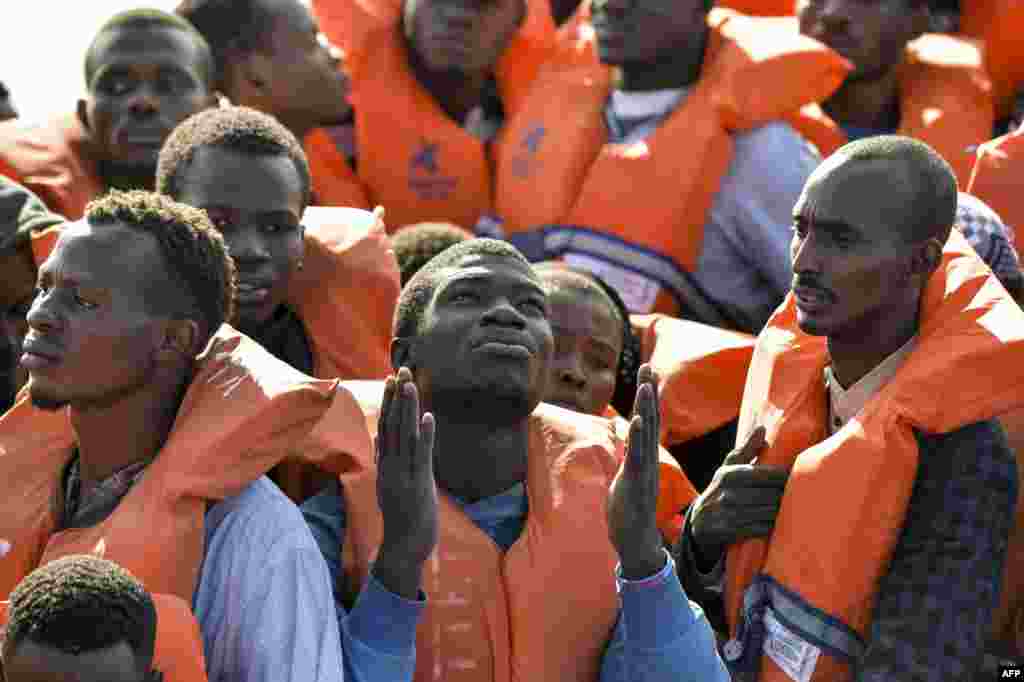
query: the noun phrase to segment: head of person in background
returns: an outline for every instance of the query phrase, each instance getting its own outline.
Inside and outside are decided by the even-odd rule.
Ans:
[[[289,282],[302,265],[304,250],[302,217],[310,198],[310,174],[304,151],[293,134],[271,116],[249,108],[232,106],[204,111],[183,122],[168,139],[160,155],[157,176],[157,191],[185,204],[205,210],[215,228],[219,230],[237,267],[237,325],[242,332],[262,340],[266,324],[283,313]]]
[[[233,104],[250,107],[272,115],[284,124],[300,140],[314,128],[345,123],[351,118],[348,81],[343,69],[340,50],[333,46],[321,32],[307,5],[297,0],[182,0],[175,12],[190,22],[205,38],[213,50],[218,74],[217,87]]]
[[[449,247],[474,237],[470,231],[451,223],[437,222],[425,222],[402,227],[391,236],[392,247],[398,264],[401,283],[403,287],[415,273],[434,257]]]
[[[629,415],[635,398],[637,373],[640,365],[640,347],[631,325],[627,308],[615,290],[594,274],[553,261],[535,264],[534,268],[547,290],[549,313],[555,346],[546,401],[576,411],[599,416],[604,416],[609,406],[622,415]]]
[[[213,56],[206,41],[189,23],[174,15],[156,10],[140,9],[118,14],[106,22],[92,40],[85,57],[84,70],[87,89],[86,96],[78,102],[77,115],[89,138],[89,152],[107,186],[122,189],[152,189],[158,154],[166,138],[179,123],[192,114],[215,104]]]
[[[705,43],[708,30],[706,16],[713,4],[712,0],[685,0],[675,3],[658,0],[594,0],[591,11],[598,56],[602,62],[616,69],[622,90],[649,90],[684,86],[698,79],[703,60]]]
[[[18,112],[15,106],[11,92],[4,82],[0,81],[0,121],[10,120],[18,117]]]
[[[6,633],[2,648],[3,676],[7,682],[159,682],[163,675],[153,668],[157,621],[157,615],[153,600],[139,581],[115,563],[90,555],[77,555],[56,560],[37,569],[22,580],[10,595]]]
[[[796,8],[801,33],[822,42],[853,63],[854,69],[847,77],[846,82],[871,82],[896,78],[895,68],[903,62],[906,46],[911,41],[930,30],[932,17],[928,0],[883,0],[867,3],[856,0],[798,0]]]
[[[3,274],[0,284],[0,414],[11,406],[14,396],[27,379],[27,372],[18,364],[23,340],[27,332],[26,314],[35,295],[36,269],[32,254],[31,240],[34,233],[41,232],[65,222],[65,218],[47,209],[43,202],[25,187],[0,175],[0,270]]]
[[[959,192],[955,225],[982,259],[989,267],[1014,299],[1020,304],[1024,299],[1024,278],[1018,253],[1014,246],[1015,239],[1013,230],[1003,222],[1000,216],[982,200],[966,192]]]

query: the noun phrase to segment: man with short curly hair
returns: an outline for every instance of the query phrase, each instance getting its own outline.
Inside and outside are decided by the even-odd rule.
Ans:
[[[324,445],[341,456],[367,439],[364,423],[352,398],[332,382],[312,380],[289,367],[225,324],[234,311],[235,270],[224,241],[203,212],[152,192],[113,192],[89,205],[85,219],[64,226],[54,249],[39,269],[37,293],[29,312],[22,364],[29,370],[28,399],[20,401],[0,423],[0,480],[5,480],[5,494],[0,502],[0,537],[10,549],[0,559],[0,598],[29,570],[63,556],[100,551],[132,572],[155,593],[170,593],[192,604],[202,633],[211,678],[247,682],[331,682],[342,680],[341,648],[327,570],[298,510],[263,474],[283,459],[315,446],[310,431],[330,409],[331,442]]]
[[[7,682],[26,680],[56,679],[56,674],[74,672],[80,681],[159,682],[162,674],[153,667],[157,624],[157,611],[152,597],[136,579],[115,563],[90,555],[78,555],[58,560],[39,568],[24,579],[12,593],[7,612],[6,634],[2,643],[3,679]]]

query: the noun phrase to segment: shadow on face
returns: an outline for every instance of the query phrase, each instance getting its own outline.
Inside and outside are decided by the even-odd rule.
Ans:
[[[420,333],[411,344],[406,359],[414,368],[417,383],[426,405],[435,410],[471,410],[482,418],[502,421],[520,419],[530,414],[546,393],[554,343],[550,326],[545,292],[532,268],[512,259],[469,255],[442,274],[441,279],[425,311]]]
[[[3,667],[4,682],[160,682],[159,674],[147,670],[126,642],[120,642],[111,647],[100,650],[71,654],[54,647],[27,639],[18,644],[10,651],[5,652]]]
[[[289,283],[303,255],[303,230],[300,221],[304,207],[302,180],[291,158],[286,155],[255,154],[219,147],[205,147],[198,150],[190,164],[181,170],[180,191],[175,200],[205,210],[224,238],[238,270],[237,310],[239,327],[245,333],[255,335],[285,301]]]
[[[79,117],[88,130],[95,152],[101,160],[132,167],[154,167],[162,144],[176,125],[192,114],[213,105],[214,99],[204,75],[206,53],[193,36],[178,28],[121,26],[108,29],[96,41],[92,55],[93,68],[87,99],[79,103]]]
[[[602,62],[614,66],[621,66],[631,63],[652,64],[675,53],[686,51],[689,46],[698,45],[706,27],[706,11],[705,0],[597,0],[591,5],[592,23],[596,34],[598,55]]]
[[[406,0],[405,24],[410,43],[429,70],[440,73],[453,72],[466,74],[489,73],[494,69],[525,16],[525,0]]]

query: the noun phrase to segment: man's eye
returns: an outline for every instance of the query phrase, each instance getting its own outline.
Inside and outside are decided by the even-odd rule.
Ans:
[[[477,300],[477,296],[470,292],[460,292],[453,295],[450,300],[453,303],[465,303],[474,302]]]
[[[529,299],[524,301],[520,304],[520,308],[528,310],[535,313],[542,314],[546,314],[546,307],[544,303],[537,299]]]
[[[123,95],[130,91],[132,85],[128,78],[116,77],[105,79],[99,84],[99,90],[106,95],[117,96]]]
[[[91,310],[96,308],[99,305],[93,301],[89,298],[85,296],[80,292],[75,292],[75,302],[84,309]]]

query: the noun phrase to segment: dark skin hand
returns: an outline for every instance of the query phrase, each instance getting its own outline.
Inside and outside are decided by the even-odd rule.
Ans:
[[[383,538],[378,556],[372,570],[373,575],[386,589],[403,598],[413,600],[419,596],[422,566],[432,552],[438,541],[437,496],[433,470],[433,452],[435,425],[433,414],[425,413],[420,417],[419,396],[409,368],[402,367],[396,375],[386,380],[377,433],[378,502],[383,516]]]
[[[661,536],[656,520],[659,469],[658,452],[660,421],[657,385],[657,378],[650,366],[645,364],[638,371],[638,388],[630,424],[626,460],[611,487],[607,508],[608,525],[611,542],[616,549],[621,563],[623,577],[627,580],[639,580],[653,576],[664,567],[666,559]]]
[[[729,546],[740,540],[768,536],[772,531],[780,506],[789,473],[786,468],[753,464],[765,446],[765,428],[757,427],[743,445],[729,453],[708,487],[693,504],[689,528],[701,559],[710,564],[716,563]]]

